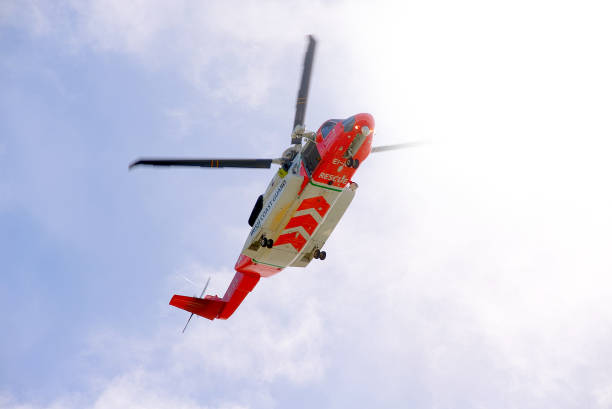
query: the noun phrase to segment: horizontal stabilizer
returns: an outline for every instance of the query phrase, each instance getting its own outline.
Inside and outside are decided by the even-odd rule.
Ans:
[[[212,320],[216,318],[224,306],[224,303],[219,297],[207,296],[204,298],[191,297],[179,295],[174,295],[169,304],[205,318]]]
[[[259,280],[260,276],[256,273],[246,272],[236,272],[234,277],[223,298],[208,295],[204,298],[191,297],[179,295],[174,295],[169,304],[176,307],[211,320],[216,318],[223,319],[228,319],[241,303],[249,292],[253,289]]]

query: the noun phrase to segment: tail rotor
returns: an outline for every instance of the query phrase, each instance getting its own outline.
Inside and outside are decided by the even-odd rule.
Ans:
[[[211,278],[209,277],[203,289],[199,298],[201,299],[203,298],[210,281]],[[191,313],[190,317],[189,317],[185,326],[182,331],[182,333],[184,333],[194,314],[195,313]],[[190,283],[194,283],[186,278],[184,279],[187,279]]]

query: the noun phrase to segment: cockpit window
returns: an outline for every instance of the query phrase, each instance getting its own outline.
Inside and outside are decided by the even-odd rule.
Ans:
[[[335,120],[330,120],[326,122],[322,125],[321,132],[323,139],[327,139],[326,138],[329,133],[334,127],[337,123],[339,121]]]
[[[344,132],[348,132],[352,130],[352,129],[355,124],[355,116],[352,116],[342,121],[344,129]]]

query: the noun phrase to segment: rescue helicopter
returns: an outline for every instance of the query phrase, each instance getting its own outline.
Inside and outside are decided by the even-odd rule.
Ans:
[[[269,168],[273,165],[280,166],[263,194],[257,198],[248,221],[251,228],[235,265],[236,273],[224,296],[204,295],[210,278],[199,297],[174,295],[168,304],[191,313],[184,330],[194,314],[209,319],[228,319],[257,284],[262,277],[270,277],[288,267],[306,267],[314,259],[325,260],[327,255],[323,247],[354,198],[358,185],[353,180],[356,171],[371,153],[407,148],[418,144],[413,142],[393,145],[371,147],[375,125],[374,117],[368,113],[359,113],[343,119],[331,119],[324,122],[317,131],[306,131],[304,122],[316,43],[315,37],[309,35],[298,94],[290,145],[279,158],[251,159],[198,158],[190,159],[142,158],[129,165],[130,169],[140,165],[161,166],[187,166],[207,168]]]

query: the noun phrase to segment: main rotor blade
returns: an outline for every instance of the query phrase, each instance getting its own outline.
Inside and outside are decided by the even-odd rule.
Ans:
[[[164,159],[146,158],[144,159],[140,159],[129,165],[129,169],[139,165],[166,166],[186,166],[212,168],[221,168],[225,167],[238,168],[270,168],[272,163],[278,163],[279,159],[194,159]]]
[[[372,153],[387,151],[403,149],[419,146],[424,144],[424,142],[410,142],[406,143],[398,144],[372,147],[371,152]]]
[[[309,88],[315,49],[316,45],[316,41],[312,35],[308,35],[308,41],[309,41],[305,55],[301,80],[297,98],[295,117],[293,127],[294,132],[297,126],[303,126],[304,124],[305,115],[307,104]],[[301,138],[292,137],[291,144],[301,144]]]

